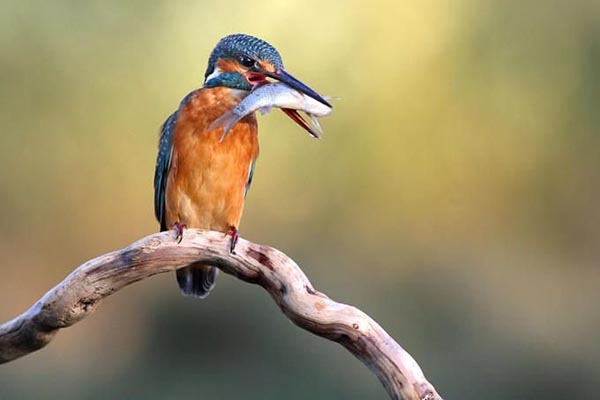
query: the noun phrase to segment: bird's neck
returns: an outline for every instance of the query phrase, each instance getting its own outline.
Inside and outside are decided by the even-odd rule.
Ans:
[[[207,77],[205,81],[204,86],[206,88],[223,87],[235,90],[239,90],[248,91],[252,90],[252,85],[248,82],[244,76],[237,72],[221,72],[217,67],[214,72]]]
[[[205,87],[192,93],[179,110],[179,117],[178,124],[193,126],[195,131],[204,131],[214,120],[233,108],[250,92],[224,87],[219,87],[209,88]]]

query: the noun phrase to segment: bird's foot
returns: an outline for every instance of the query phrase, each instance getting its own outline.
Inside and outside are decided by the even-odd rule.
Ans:
[[[239,238],[239,233],[238,229],[234,226],[230,226],[229,231],[228,229],[227,235],[231,235],[230,248],[230,253],[234,253],[235,248]]]
[[[176,234],[175,239],[178,243],[181,243],[183,236],[184,229],[187,229],[187,226],[188,225],[177,222],[176,221],[173,225],[173,229],[174,229]]]

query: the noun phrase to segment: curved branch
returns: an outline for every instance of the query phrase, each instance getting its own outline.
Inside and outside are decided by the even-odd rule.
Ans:
[[[48,345],[58,330],[72,325],[89,315],[103,298],[130,284],[157,274],[175,270],[197,261],[213,265],[244,281],[262,286],[272,297],[287,317],[298,326],[324,338],[340,343],[367,366],[379,379],[392,399],[442,400],[434,388],[426,379],[416,361],[373,320],[357,308],[335,302],[313,288],[309,280],[295,262],[278,250],[239,239],[234,255],[228,252],[228,239],[222,233],[189,229],[180,244],[175,241],[172,232],[163,232],[146,237],[124,249],[103,255],[81,265],[22,315],[0,326],[0,364],[14,360]]]

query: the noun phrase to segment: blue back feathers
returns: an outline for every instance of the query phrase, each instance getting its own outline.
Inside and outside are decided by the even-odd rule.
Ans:
[[[168,177],[172,151],[172,138],[175,130],[175,126],[179,115],[179,111],[191,98],[197,91],[193,91],[186,96],[181,102],[177,111],[170,115],[164,123],[161,129],[159,143],[159,149],[156,163],[154,181],[154,206],[155,216],[161,225],[161,230],[167,230],[171,228],[166,226],[165,215],[165,200],[167,180]]]

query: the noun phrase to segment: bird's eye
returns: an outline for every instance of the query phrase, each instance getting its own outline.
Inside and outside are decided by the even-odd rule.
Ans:
[[[239,61],[241,65],[247,68],[251,68],[251,67],[255,66],[255,61],[249,57],[245,56],[240,56]]]

